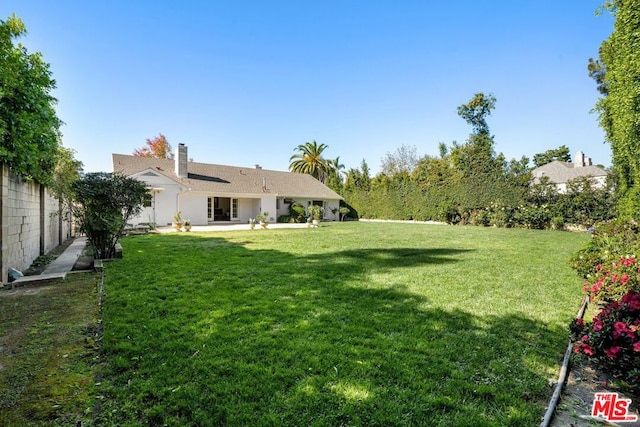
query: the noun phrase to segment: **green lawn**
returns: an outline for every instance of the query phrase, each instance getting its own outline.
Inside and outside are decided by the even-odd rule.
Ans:
[[[280,229],[211,233],[134,236],[123,239],[125,259],[106,265],[102,380],[98,388],[97,425],[196,425],[269,426],[408,425],[431,426],[538,425],[552,391],[547,379],[555,378],[568,340],[567,325],[581,303],[581,281],[567,265],[567,257],[582,246],[589,236],[563,232],[385,223],[331,223],[316,229]]]

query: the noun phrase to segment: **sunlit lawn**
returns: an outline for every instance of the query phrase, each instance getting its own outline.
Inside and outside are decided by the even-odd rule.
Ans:
[[[580,304],[582,285],[565,260],[589,238],[585,235],[561,232],[389,223],[331,223],[316,229],[291,229],[137,236],[123,239],[125,259],[106,265],[102,382],[98,388],[98,425],[293,425],[298,426],[379,425],[502,426],[539,424],[552,391],[547,380],[556,376],[567,341],[567,325]]]

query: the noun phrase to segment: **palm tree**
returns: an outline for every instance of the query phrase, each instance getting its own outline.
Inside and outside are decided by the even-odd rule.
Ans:
[[[345,165],[340,163],[340,157],[339,155],[336,159],[332,159],[327,161],[329,168],[330,172],[332,172],[337,176],[345,175],[346,174],[345,169]]]
[[[331,169],[329,162],[322,157],[322,152],[329,147],[325,144],[318,144],[314,139],[314,141],[299,145],[294,150],[299,152],[291,156],[289,168],[291,172],[298,173],[304,173],[309,174],[322,182],[323,182]]]

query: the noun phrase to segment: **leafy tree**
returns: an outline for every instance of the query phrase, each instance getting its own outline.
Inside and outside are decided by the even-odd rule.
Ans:
[[[164,159],[173,159],[173,153],[172,148],[166,138],[163,134],[159,134],[158,136],[152,139],[146,139],[145,146],[141,148],[133,150],[133,156],[146,157],[150,157]]]
[[[445,150],[440,158],[427,156],[421,159],[415,167],[411,176],[414,181],[424,188],[440,188],[448,186],[460,180],[459,171],[452,167],[450,159]]]
[[[311,175],[323,183],[331,170],[329,162],[321,156],[323,152],[328,146],[325,144],[318,144],[314,139],[314,141],[299,145],[293,150],[298,152],[290,157],[290,163],[289,168],[291,172],[298,173],[305,173]]]
[[[140,213],[148,190],[145,184],[135,179],[123,175],[100,172],[87,174],[73,184],[74,196],[74,214],[79,221],[81,230],[85,232],[88,240],[93,249],[95,258],[100,259],[114,258],[116,244],[124,228],[129,220]]]
[[[405,173],[410,174],[418,163],[419,159],[416,147],[403,144],[393,153],[387,152],[385,156],[382,160],[382,172],[391,177],[399,173]]]
[[[58,159],[55,168],[52,181],[49,187],[59,201],[58,210],[58,239],[61,244],[63,240],[63,220],[71,220],[70,216],[72,209],[73,192],[72,187],[79,177],[82,171],[82,162],[74,158],[75,151],[61,146],[60,145]]]
[[[360,168],[352,168],[348,171],[347,176],[345,182],[345,189],[352,190],[359,190],[367,192],[371,189],[371,181],[369,169],[368,165],[363,158]]]
[[[54,171],[52,184],[49,187],[58,199],[69,204],[73,195],[72,186],[79,178],[82,171],[83,163],[74,157],[75,151],[71,149],[60,146],[57,158],[57,162]]]
[[[621,218],[627,219],[638,218],[640,214],[640,78],[640,63],[637,52],[640,45],[640,0],[610,0],[605,4],[615,17],[613,33],[600,46],[600,63],[599,86],[606,88],[605,92],[596,105],[601,125],[612,148],[612,163],[619,180],[619,184],[616,189],[619,198],[617,209]]]
[[[514,159],[510,160],[505,170],[505,176],[508,182],[510,182],[513,186],[527,189],[529,186],[533,178],[529,166],[529,158],[523,155],[520,160]]]
[[[591,226],[597,222],[612,219],[614,215],[614,193],[609,185],[601,188],[596,188],[593,184],[591,177],[579,177],[568,182],[566,194],[560,195],[560,200],[557,206],[561,209],[566,221],[570,223]]]
[[[329,171],[325,183],[328,187],[339,193],[342,189],[343,185],[343,175],[345,175],[344,169],[345,169],[344,164],[340,163],[340,158],[339,156],[335,159],[327,160]]]
[[[562,145],[556,149],[552,149],[548,150],[543,153],[538,153],[534,155],[533,160],[535,167],[539,167],[547,164],[552,162],[552,161],[571,162],[571,157],[569,152],[569,148],[565,145]]]
[[[595,80],[597,84],[597,88],[598,92],[605,96],[608,94],[608,90],[606,80],[606,70],[603,62],[599,59],[594,60],[593,58],[589,58],[587,67],[589,76]]]
[[[490,115],[492,110],[495,109],[496,98],[492,95],[486,95],[481,92],[475,94],[469,102],[458,107],[458,115],[464,119],[468,123],[472,126],[472,135],[478,136],[489,135],[489,128],[485,118]]]
[[[56,100],[50,93],[57,86],[49,69],[49,64],[45,63],[40,53],[29,53],[25,47],[20,44],[14,45],[14,39],[26,34],[26,28],[21,20],[14,14],[5,21],[0,21],[0,161],[7,163],[15,173],[28,180],[32,179],[42,184],[50,184],[56,163],[60,138],[59,129],[62,123],[56,114],[54,107]]]

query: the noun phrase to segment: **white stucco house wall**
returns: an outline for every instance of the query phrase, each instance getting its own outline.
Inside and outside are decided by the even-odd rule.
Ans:
[[[338,208],[342,197],[310,175],[262,169],[258,167],[238,167],[194,162],[188,161],[188,147],[179,143],[173,160],[117,154],[112,155],[114,173],[120,173],[137,179],[147,184],[150,196],[141,214],[131,220],[131,224],[154,223],[160,226],[172,224],[175,212],[180,211],[183,219],[190,219],[192,225],[204,225],[216,223],[244,223],[262,212],[269,212],[269,221],[274,222],[280,215],[289,215],[289,207],[294,201],[305,207],[314,204],[324,206],[324,220],[339,220],[339,214],[333,215],[332,210]]]
[[[545,165],[535,168],[532,172],[534,184],[539,183],[542,177],[548,177],[551,182],[555,183],[559,193],[563,194],[567,192],[567,184],[574,179],[581,177],[589,177],[591,181],[593,188],[605,188],[607,177],[609,173],[604,169],[598,166],[593,165],[591,158],[585,156],[582,152],[578,151],[574,159],[574,163],[554,161]]]

